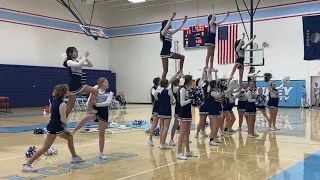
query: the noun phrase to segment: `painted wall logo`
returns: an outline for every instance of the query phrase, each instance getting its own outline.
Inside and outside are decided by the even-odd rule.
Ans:
[[[281,89],[279,91],[279,106],[290,107],[300,107],[301,103],[301,100],[302,86],[305,86],[305,81],[295,80],[291,80],[288,84]],[[268,83],[261,81],[257,81],[256,85],[257,85],[258,89],[260,86],[263,90],[263,95],[264,93],[267,97],[269,95],[269,91],[267,85],[268,87],[270,83]],[[272,81],[278,88],[282,83],[282,81],[278,80],[276,81]]]
[[[290,99],[290,92],[292,91],[294,87],[290,86],[292,87],[283,87],[283,89],[279,90],[279,96],[281,102],[283,100],[286,101]],[[269,91],[267,87],[261,87],[263,90],[263,95],[264,93],[267,97],[269,95]]]
[[[39,176],[37,176],[30,178],[30,174],[26,174],[27,177],[22,177],[15,175],[10,175],[2,177],[0,177],[0,179],[17,180],[38,180],[47,178],[47,176],[52,176],[65,174],[70,172],[70,170],[75,169],[86,169],[92,167],[94,167],[94,163],[96,165],[101,165],[121,160],[121,159],[130,158],[137,156],[137,154],[135,154],[118,152],[116,153],[108,154],[108,159],[106,160],[102,160],[98,158],[86,159],[86,162],[82,163],[76,164],[67,163],[58,165],[58,167],[50,167],[38,169],[37,173],[34,174]]]

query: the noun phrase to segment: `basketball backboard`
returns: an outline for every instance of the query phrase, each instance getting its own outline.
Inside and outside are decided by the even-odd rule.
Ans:
[[[99,38],[103,38],[108,39],[108,37],[106,36],[101,28],[94,27],[81,25],[80,26],[85,33],[86,35],[94,37],[96,41]]]
[[[248,49],[246,50],[245,51],[245,61],[243,62],[247,63],[251,63],[251,66],[264,66],[264,49]],[[251,53],[252,51],[252,55],[251,57]],[[250,61],[252,58],[252,62]]]

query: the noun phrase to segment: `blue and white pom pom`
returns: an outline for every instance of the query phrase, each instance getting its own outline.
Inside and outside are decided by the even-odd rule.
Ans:
[[[290,82],[290,78],[291,77],[288,76],[284,77],[282,81],[284,85],[288,84]]]
[[[154,132],[154,136],[159,136],[160,134],[160,128],[157,127]]]
[[[49,156],[53,155],[57,155],[58,153],[58,149],[56,148],[57,147],[51,146],[47,152],[46,151],[44,155]]]
[[[47,132],[46,128],[43,128],[39,127],[35,129],[34,130],[33,134],[46,134]]]
[[[117,123],[113,122],[109,124],[108,128],[112,128],[116,129],[120,128],[120,125]]]
[[[139,119],[141,120],[135,120],[133,121],[133,125],[141,125],[146,123],[146,121]]]
[[[204,102],[204,96],[200,88],[198,87],[194,88],[192,88],[190,92],[190,99],[192,99],[192,106],[197,107],[201,106]]]
[[[34,146],[30,146],[32,147],[28,147],[30,148],[25,152],[25,156],[28,158],[31,158],[33,155],[37,150],[38,149]]]

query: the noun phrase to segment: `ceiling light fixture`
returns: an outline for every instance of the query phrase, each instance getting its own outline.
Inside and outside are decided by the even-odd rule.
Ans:
[[[134,3],[139,3],[146,2],[146,0],[128,0],[129,2]]]

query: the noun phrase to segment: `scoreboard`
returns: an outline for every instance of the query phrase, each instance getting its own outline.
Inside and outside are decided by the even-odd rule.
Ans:
[[[209,25],[200,25],[196,26],[186,27],[183,29],[183,42],[184,48],[190,48],[199,47],[203,47],[205,43],[205,39],[209,30]]]

